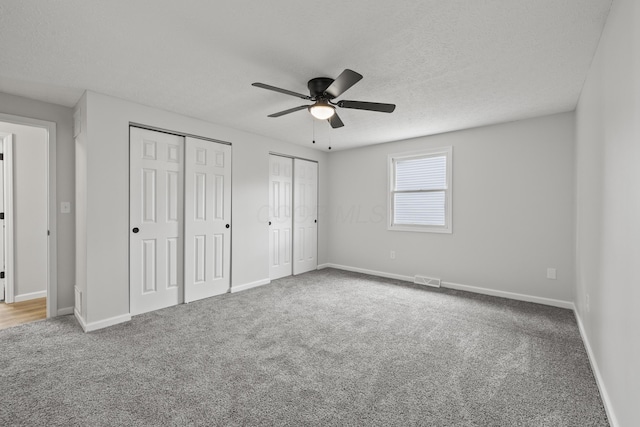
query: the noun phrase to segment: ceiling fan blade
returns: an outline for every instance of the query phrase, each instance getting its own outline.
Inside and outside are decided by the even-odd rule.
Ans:
[[[252,87],[253,86],[273,91],[297,97],[302,99],[309,100],[311,99],[311,97],[303,94],[298,93],[266,84],[255,82],[257,83],[252,83]]]
[[[393,112],[395,109],[395,104],[376,103],[372,102],[352,101],[343,100],[337,103],[338,106],[344,108],[356,109],[374,111],[389,113]]]
[[[332,83],[325,91],[328,94],[335,98],[342,94],[363,78],[363,76],[349,69],[345,69]]]
[[[337,113],[335,113],[328,119],[327,120],[334,129],[337,128],[343,127],[345,125],[339,117]]]
[[[308,106],[307,105],[303,105],[286,110],[271,114],[267,117],[278,117],[291,113],[308,108]]]

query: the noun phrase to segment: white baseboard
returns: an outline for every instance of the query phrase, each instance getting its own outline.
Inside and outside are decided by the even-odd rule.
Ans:
[[[271,279],[263,279],[261,280],[260,280],[241,285],[236,286],[232,286],[230,292],[234,293],[247,290],[253,288],[260,286],[266,285],[271,283]]]
[[[381,277],[411,282],[413,282],[413,277],[383,272],[379,271],[360,268],[329,263],[326,263],[323,268],[333,268],[348,271],[361,273]]]
[[[76,319],[82,328],[84,332],[88,332],[87,331],[86,323],[78,311],[74,309],[74,315]]]
[[[516,293],[479,287],[448,282],[443,281],[441,285],[442,287],[452,289],[499,297],[515,300],[535,303],[562,308],[573,309],[573,303],[568,301],[559,300]]]
[[[14,302],[19,302],[26,301],[34,299],[42,298],[46,298],[47,296],[47,292],[45,289],[44,291],[34,292],[25,294],[15,295],[14,298]]]
[[[325,264],[321,264],[317,266],[317,270],[320,270],[331,267],[331,264],[327,263],[323,263]]]
[[[441,287],[446,288],[460,290],[475,293],[505,298],[522,301],[531,302],[563,308],[573,309],[573,304],[571,302],[540,297],[479,287],[442,281]],[[414,277],[354,267],[328,263],[322,268],[334,268],[342,270],[355,272],[410,282],[414,283]]]
[[[89,332],[101,329],[121,323],[123,323],[131,320],[131,315],[129,314],[122,315],[109,318],[100,321],[88,323],[81,317],[77,310],[74,310],[74,314],[76,318],[80,324],[84,332]]]
[[[620,426],[614,413],[610,398],[605,386],[596,360],[593,351],[586,333],[580,316],[575,306],[573,308],[581,337],[586,349],[592,370],[594,374],[599,391],[602,398],[604,407],[611,427],[618,427]]]
[[[67,308],[58,309],[57,312],[57,316],[69,315],[74,313],[74,307],[65,307]]]

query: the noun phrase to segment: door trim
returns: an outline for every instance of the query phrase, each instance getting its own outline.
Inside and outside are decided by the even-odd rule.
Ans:
[[[5,292],[4,299],[5,303],[15,303],[14,274],[14,236],[13,215],[5,215],[4,224],[5,229],[4,238],[4,258],[5,264],[4,268],[5,274],[4,284],[5,288]],[[0,132],[1,143],[3,147],[4,202],[4,212],[13,212],[13,134],[10,133]]]
[[[227,145],[231,146],[233,143],[212,138],[209,138],[197,135],[190,134],[188,133],[175,131],[157,127],[133,122],[129,122],[129,126],[147,130],[165,133],[186,138],[189,137]]]
[[[25,117],[5,114],[0,114],[0,121],[9,123],[42,128],[47,131],[48,185],[48,210],[47,214],[48,220],[48,264],[46,308],[47,318],[58,316],[57,309],[57,301],[58,297],[57,288],[57,194],[56,171],[56,132],[57,128],[55,122],[47,121]]]
[[[319,165],[319,161],[311,159],[301,157],[297,156],[291,155],[275,152],[270,151],[269,154],[269,155],[273,155],[287,158],[303,160],[311,162],[316,163]]]

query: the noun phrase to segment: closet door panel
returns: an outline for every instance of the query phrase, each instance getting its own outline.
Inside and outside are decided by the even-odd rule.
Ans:
[[[318,186],[318,163],[294,158],[294,170],[293,221],[294,239],[293,250],[294,254],[293,271],[294,275],[317,269],[317,208]]]
[[[185,303],[228,292],[230,284],[231,188],[231,146],[187,136],[185,151]]]
[[[183,302],[182,229],[184,137],[132,127],[130,131],[130,313],[134,315],[178,304]]]
[[[269,205],[269,232],[270,280],[292,275],[292,211],[293,159],[270,154]]]

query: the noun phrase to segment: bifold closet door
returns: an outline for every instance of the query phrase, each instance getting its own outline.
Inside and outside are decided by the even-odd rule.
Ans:
[[[269,205],[269,232],[270,280],[292,275],[292,203],[293,159],[275,155],[270,155]]]
[[[183,302],[183,165],[184,137],[132,127],[130,133],[130,311],[134,315],[178,304]]]
[[[231,147],[228,145],[187,137],[185,149],[185,303],[228,292],[230,285],[231,187]]]
[[[293,225],[294,230],[293,239],[294,258],[293,271],[294,275],[317,269],[317,208],[318,186],[318,163],[294,158],[294,193],[293,200],[294,204]]]

